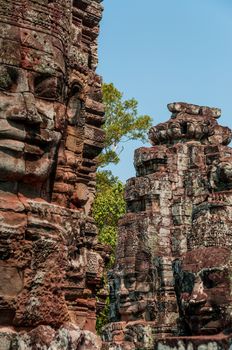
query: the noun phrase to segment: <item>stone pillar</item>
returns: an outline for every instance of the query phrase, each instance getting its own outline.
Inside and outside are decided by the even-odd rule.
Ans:
[[[91,215],[91,208],[95,193],[97,157],[103,147],[104,133],[101,129],[104,117],[101,88],[101,78],[95,73],[97,62],[97,40],[102,12],[101,0],[26,0],[16,1],[0,0],[0,40],[1,44],[0,65],[0,247],[0,350],[44,348],[49,349],[99,349],[102,342],[94,335],[95,331],[96,312],[98,307],[96,295],[101,283],[104,262],[108,257],[107,250],[97,242],[97,230]]]
[[[148,134],[153,147],[135,150],[135,159],[136,177],[127,181],[126,189],[127,213],[120,222],[118,243],[115,266],[110,275],[111,307],[111,323],[104,328],[105,349],[211,349],[210,339],[214,339],[218,350],[222,344],[230,344],[231,322],[231,231],[232,149],[227,146],[231,140],[231,130],[218,124],[217,119],[221,114],[219,109],[181,103],[173,103],[167,106],[172,114],[171,120],[151,128]]]

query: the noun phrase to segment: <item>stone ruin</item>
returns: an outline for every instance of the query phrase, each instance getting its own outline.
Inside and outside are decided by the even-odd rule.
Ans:
[[[0,39],[1,43],[0,62],[0,186],[0,350],[98,350],[102,349],[117,350],[207,350],[232,349],[232,321],[231,278],[232,274],[231,237],[232,150],[228,146],[232,135],[229,129],[218,125],[219,109],[180,103],[169,104],[172,119],[151,129],[149,134],[153,147],[140,149],[135,152],[136,177],[128,180],[126,190],[127,214],[121,219],[115,267],[109,274],[110,292],[110,322],[103,331],[104,345],[95,334],[96,313],[104,307],[105,292],[101,292],[103,268],[109,257],[109,250],[97,242],[97,230],[90,213],[95,193],[97,157],[103,147],[104,134],[100,127],[104,121],[104,109],[102,103],[101,80],[95,71],[97,63],[97,40],[102,12],[101,0],[0,0]]]
[[[95,332],[96,311],[104,306],[104,293],[96,298],[97,293],[100,288],[104,263],[108,259],[109,251],[97,242],[97,230],[91,215],[91,206],[94,199],[97,157],[103,147],[104,133],[100,128],[104,120],[104,110],[102,102],[101,80],[95,72],[97,61],[97,40],[102,12],[101,0],[0,0],[0,143],[0,350],[61,349],[100,349],[101,341],[91,332]]]
[[[148,135],[153,146],[149,148],[143,147],[135,151],[134,163],[137,175],[127,181],[125,197],[127,204],[127,213],[121,220],[119,226],[119,234],[115,266],[109,275],[110,289],[110,323],[104,329],[104,349],[115,350],[207,350],[232,349],[232,213],[232,149],[228,146],[232,137],[231,129],[219,125],[217,121],[221,114],[220,109],[181,103],[172,103],[167,106],[172,114],[170,120],[151,128]]]

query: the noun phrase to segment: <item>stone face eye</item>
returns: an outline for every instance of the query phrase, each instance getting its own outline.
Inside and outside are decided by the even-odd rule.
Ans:
[[[63,86],[62,79],[58,77],[54,76],[44,75],[40,75],[36,77],[35,76],[34,85],[34,92],[36,96],[43,99],[52,100],[59,100],[61,99],[63,94],[62,95]]]
[[[10,91],[12,87],[16,82],[18,78],[18,73],[16,69],[14,67],[0,66],[0,90],[6,91]]]
[[[205,288],[209,289],[213,288],[222,283],[225,281],[225,277],[223,271],[216,271],[212,272],[208,271],[210,272],[204,272],[201,276],[201,278],[203,282]]]
[[[132,276],[125,276],[125,278],[124,283],[126,288],[131,288],[134,284],[136,281],[136,280],[135,276],[131,275]]]

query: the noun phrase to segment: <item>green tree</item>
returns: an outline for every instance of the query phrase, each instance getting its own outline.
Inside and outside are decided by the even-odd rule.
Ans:
[[[126,204],[124,198],[124,186],[122,182],[116,177],[114,177],[110,171],[102,171],[97,173],[97,177],[96,198],[93,207],[93,215],[98,227],[99,231],[99,241],[106,244],[110,245],[114,251],[116,243],[117,235],[117,230],[118,220],[125,214],[126,208]]]
[[[124,148],[123,144],[131,140],[142,140],[144,143],[147,139],[147,132],[152,123],[152,118],[147,115],[139,115],[138,110],[138,102],[133,98],[127,100],[123,100],[123,93],[118,90],[112,83],[106,84],[103,84],[103,100],[105,107],[105,120],[104,129],[106,133],[105,148],[99,158],[100,164],[103,167],[111,163],[117,164],[120,160],[120,154]]]
[[[145,142],[147,139],[147,132],[152,123],[152,118],[147,115],[138,115],[138,103],[134,98],[126,100],[123,99],[123,94],[111,83],[103,85],[103,99],[105,107],[105,121],[104,128],[106,135],[105,144],[105,148],[99,159],[102,168],[112,163],[117,164],[120,160],[119,156],[123,149],[122,144],[131,140],[141,140]],[[93,215],[96,221],[99,231],[99,238],[102,243],[109,244],[114,249],[116,244],[118,220],[125,212],[126,205],[123,197],[124,185],[109,171],[99,171],[97,174],[97,190],[95,202],[93,209]]]
[[[138,103],[134,98],[127,100],[123,100],[123,94],[111,83],[109,84],[103,84],[103,99],[105,106],[105,120],[104,129],[106,133],[105,148],[99,159],[99,163],[102,168],[110,164],[117,164],[120,160],[120,155],[124,148],[123,144],[131,140],[141,140],[145,142],[147,139],[147,132],[152,123],[151,117],[138,114]],[[117,242],[118,224],[119,219],[126,213],[126,204],[124,198],[124,185],[117,177],[113,176],[111,171],[102,170],[97,173],[96,197],[93,207],[93,216],[99,229],[99,241],[112,246],[111,266],[114,260],[114,250]],[[100,334],[102,328],[108,321],[109,299],[107,299],[105,308],[97,318],[97,330]],[[105,285],[107,284],[105,276]]]

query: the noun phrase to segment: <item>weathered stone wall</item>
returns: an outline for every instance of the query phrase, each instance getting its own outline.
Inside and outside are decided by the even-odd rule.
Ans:
[[[221,116],[219,109],[179,103],[167,105],[172,114],[171,119],[150,129],[149,136],[153,147],[135,150],[135,167],[137,176],[127,181],[125,197],[127,202],[127,213],[120,222],[115,266],[110,275],[111,323],[104,328],[105,349],[229,349],[231,329],[231,307],[232,303],[231,284],[231,228],[232,150],[228,145],[231,140],[231,129],[218,125],[217,118]]]
[[[100,349],[100,341],[90,332],[95,332],[96,310],[103,305],[97,302],[96,295],[100,287],[104,261],[107,257],[107,250],[97,242],[97,230],[91,215],[91,206],[94,198],[97,157],[103,147],[104,134],[101,128],[104,117],[101,88],[101,79],[95,72],[97,61],[97,40],[102,12],[101,0],[24,0],[18,1],[0,0],[0,7],[0,164],[0,350],[21,349]]]

